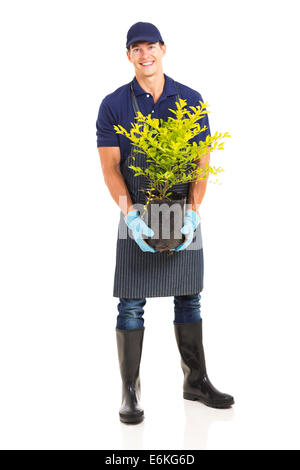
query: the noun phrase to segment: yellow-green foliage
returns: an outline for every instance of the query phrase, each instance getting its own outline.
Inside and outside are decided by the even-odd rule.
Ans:
[[[133,151],[144,153],[149,164],[145,169],[135,165],[128,166],[135,172],[135,176],[143,175],[150,181],[147,204],[152,198],[152,194],[155,190],[160,198],[167,197],[172,193],[168,192],[173,185],[188,182],[196,182],[207,177],[210,173],[216,175],[224,169],[212,167],[207,164],[204,168],[200,168],[201,158],[209,152],[223,149],[224,143],[219,141],[226,137],[231,137],[227,132],[223,134],[217,132],[212,136],[207,136],[205,141],[189,143],[192,138],[206,130],[207,126],[200,127],[198,121],[210,112],[205,109],[209,104],[200,101],[200,106],[189,106],[190,112],[186,107],[186,100],[181,99],[176,104],[177,110],[169,109],[176,117],[170,117],[165,121],[161,119],[152,119],[150,114],[146,116],[139,112],[135,118],[141,123],[145,123],[144,129],[140,130],[143,124],[131,123],[132,128],[129,132],[120,125],[114,127],[117,134],[123,135],[129,139],[135,147]]]

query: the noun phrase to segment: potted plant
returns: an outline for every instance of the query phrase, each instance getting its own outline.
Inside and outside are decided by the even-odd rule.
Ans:
[[[199,121],[209,112],[205,108],[209,105],[200,101],[198,107],[190,106],[188,111],[186,100],[180,99],[176,104],[176,109],[168,109],[174,114],[175,118],[169,116],[167,120],[151,118],[151,114],[144,116],[140,111],[135,118],[140,123],[131,123],[132,128],[129,132],[120,125],[114,127],[116,133],[123,135],[129,139],[135,147],[134,151],[145,155],[143,167],[134,164],[129,166],[135,173],[135,177],[144,176],[147,181],[147,188],[141,189],[147,193],[147,199],[142,217],[147,216],[148,225],[155,231],[153,237],[146,239],[149,244],[159,251],[169,250],[178,246],[182,243],[184,238],[180,231],[184,218],[186,200],[185,196],[176,191],[179,186],[199,181],[206,178],[210,174],[216,175],[224,170],[219,167],[213,167],[208,164],[204,168],[199,166],[202,157],[209,152],[222,149],[224,144],[220,140],[230,136],[227,132],[223,134],[217,132],[212,136],[208,135],[204,141],[189,143],[192,138],[206,130],[206,126],[200,127]],[[170,210],[160,211],[162,206]],[[158,215],[162,211],[162,218]]]

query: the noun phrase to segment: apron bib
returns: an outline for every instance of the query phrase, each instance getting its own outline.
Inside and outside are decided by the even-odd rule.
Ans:
[[[189,295],[198,293],[203,290],[203,276],[204,266],[201,227],[201,221],[196,230],[193,241],[186,250],[175,252],[163,252],[159,253],[143,252],[132,237],[131,231],[126,225],[122,211],[120,211],[116,252],[116,259],[113,292],[113,297],[124,298],[138,298]],[[144,153],[134,152],[134,145],[127,159],[120,164],[120,169],[132,200],[133,204],[146,204],[146,194],[144,190],[150,186],[145,176],[136,176],[133,170],[127,167],[135,165],[145,169],[149,163],[145,161],[147,157]],[[190,183],[175,184],[171,189],[188,197]],[[132,82],[130,87],[132,104],[135,114],[140,110],[134,92]],[[179,89],[175,81],[178,92],[176,102],[180,97]]]

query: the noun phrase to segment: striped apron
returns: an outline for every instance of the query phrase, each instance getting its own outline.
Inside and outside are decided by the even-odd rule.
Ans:
[[[203,253],[201,227],[201,222],[194,233],[193,241],[185,250],[177,252],[164,251],[155,253],[143,252],[132,237],[131,231],[126,225],[122,211],[120,211],[116,252],[116,259],[113,292],[113,297],[124,298],[139,298],[187,295],[198,293],[203,290]],[[147,179],[143,176],[136,176],[133,170],[127,167],[131,165],[138,166],[144,169],[150,164],[145,161],[146,155],[142,153],[134,152],[134,145],[127,159],[119,166],[133,203],[146,204],[146,195],[144,191],[148,186]],[[171,189],[188,197],[190,183],[175,184]],[[131,100],[135,114],[140,111],[131,82]],[[175,100],[179,102],[180,94],[178,86],[176,82],[178,93]]]

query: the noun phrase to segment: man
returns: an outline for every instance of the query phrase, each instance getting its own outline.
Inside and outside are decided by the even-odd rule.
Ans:
[[[185,399],[196,400],[214,408],[228,408],[234,403],[233,397],[218,391],[211,383],[207,375],[202,340],[202,319],[200,315],[200,293],[203,287],[203,252],[202,245],[191,249],[194,235],[201,240],[200,217],[198,210],[206,191],[207,179],[196,183],[187,183],[180,188],[188,199],[182,232],[186,237],[184,242],[177,248],[172,257],[165,252],[159,253],[144,241],[143,235],[151,237],[154,233],[141,218],[135,204],[146,202],[140,191],[144,183],[140,177],[135,177],[129,167],[132,150],[130,141],[123,136],[116,134],[113,126],[120,124],[129,131],[138,111],[156,118],[167,120],[172,114],[169,109],[176,109],[175,103],[179,98],[187,100],[187,106],[198,106],[203,99],[197,91],[175,81],[163,73],[162,60],[166,52],[166,46],[158,29],[151,23],[138,22],[128,30],[126,44],[128,60],[134,65],[135,76],[132,82],[122,86],[105,97],[100,106],[97,122],[97,142],[104,179],[112,197],[121,209],[119,231],[129,229],[130,236],[124,238],[118,237],[113,295],[119,298],[116,334],[119,362],[122,381],[122,404],[119,412],[120,420],[125,423],[137,423],[143,420],[144,412],[140,403],[141,394],[139,372],[144,332],[144,322],[143,315],[147,297],[174,296],[174,329],[184,375],[183,395]],[[196,142],[210,134],[208,119],[206,115],[200,122],[205,124],[204,131],[194,138]],[[198,163],[202,168],[206,167],[210,157],[209,153]]]

